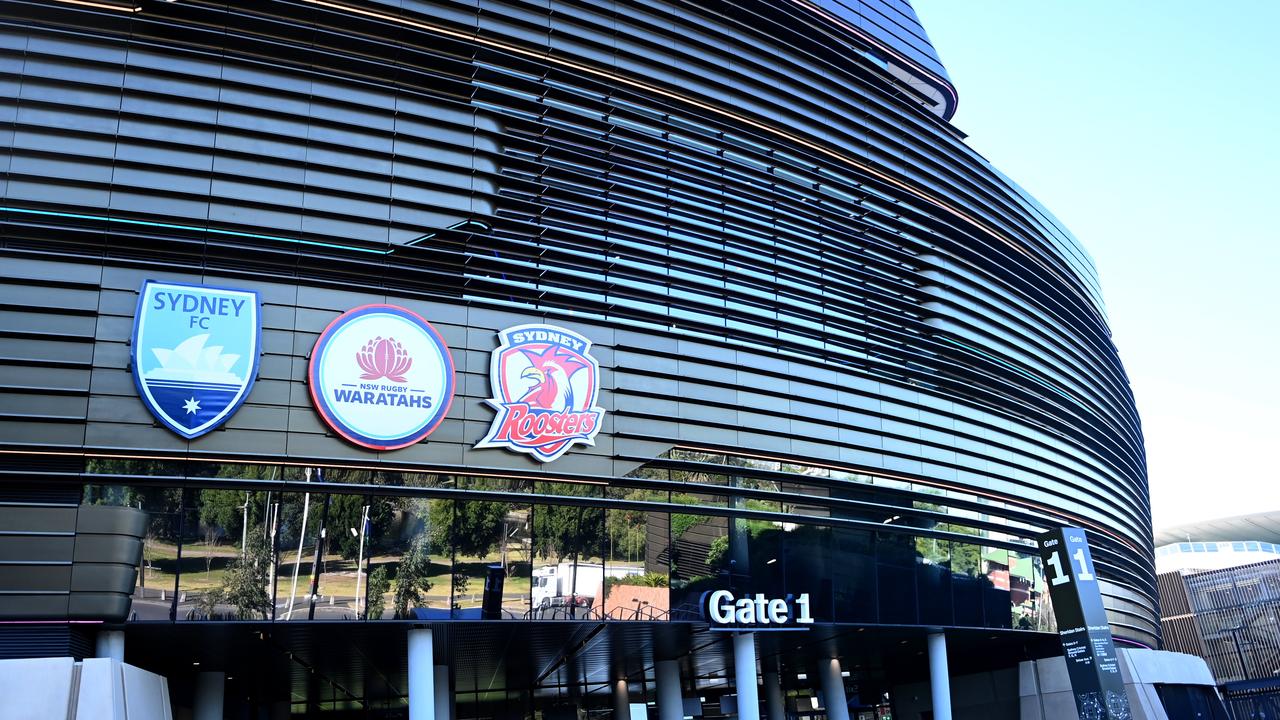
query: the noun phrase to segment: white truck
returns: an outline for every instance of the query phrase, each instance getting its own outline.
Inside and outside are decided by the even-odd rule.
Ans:
[[[597,605],[597,593],[601,592],[605,578],[619,578],[643,574],[643,567],[609,565],[605,568],[598,564],[579,562],[566,561],[555,565],[548,565],[534,570],[532,581],[532,606],[537,609],[559,606],[593,607]]]

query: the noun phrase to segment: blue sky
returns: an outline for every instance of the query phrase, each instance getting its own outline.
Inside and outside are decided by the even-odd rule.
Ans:
[[[1084,243],[1098,266],[1115,340],[1129,374],[1144,422],[1155,525],[1280,508],[1280,378],[1280,232],[1273,217],[1280,209],[1280,101],[1276,81],[1280,74],[1280,3],[1261,0],[1215,3],[1186,0],[1151,2],[1103,0],[914,0],[915,7],[959,93],[959,110],[952,123],[970,135],[968,143],[1045,204]]]

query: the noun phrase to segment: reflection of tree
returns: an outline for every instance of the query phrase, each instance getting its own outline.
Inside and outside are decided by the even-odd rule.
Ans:
[[[360,544],[361,522],[367,498],[360,495],[334,495],[331,501],[329,528],[333,544],[330,548],[348,560],[356,560],[359,554]],[[386,502],[371,502],[369,506],[369,532],[365,542],[370,545],[376,538],[382,538],[386,536],[393,520],[392,505]],[[354,535],[350,532],[351,528],[356,531]],[[366,546],[366,554],[371,549]]]
[[[391,582],[386,567],[380,565],[369,574],[367,590],[367,604],[365,610],[365,617],[369,619],[381,619],[385,609],[385,594],[390,591]]]
[[[648,512],[641,510],[610,509],[606,511],[606,527],[610,546],[609,553],[611,559],[622,557],[629,561],[643,558],[646,550],[648,518]],[[633,489],[626,492],[622,499],[638,501],[666,501],[667,494],[645,489]]]
[[[577,554],[582,557],[603,557],[605,536],[604,515],[602,509],[551,505],[538,505],[533,514],[533,541],[535,555],[544,558],[554,558]]]
[[[206,489],[200,491],[198,497],[200,523],[208,528],[219,528],[224,532],[226,537],[231,538],[238,542],[241,530],[245,502],[249,502],[245,492],[237,490],[224,490]],[[257,508],[251,508],[252,513]]]
[[[511,504],[502,502],[444,500],[430,502],[427,514],[430,539],[433,547],[445,553],[450,549],[457,555],[483,557],[494,549],[500,539],[504,519]]]
[[[426,592],[431,588],[432,584],[428,579],[430,569],[429,546],[430,539],[427,534],[420,533],[414,537],[398,565],[393,609],[395,617],[401,619],[410,617],[413,608],[424,604]],[[371,590],[373,581],[371,577]]]
[[[916,551],[931,562],[940,565],[950,562],[949,568],[953,573],[974,576],[980,574],[981,564],[981,548],[974,544],[951,542],[920,536],[915,539]],[[952,523],[937,523],[931,529],[946,532],[981,537],[981,530]],[[914,505],[916,509],[938,512],[943,512],[943,507],[937,504],[916,501]]]
[[[199,604],[206,617],[213,617],[218,605],[234,605],[236,618],[242,620],[269,619],[272,609],[272,601],[268,592],[269,576],[272,560],[269,544],[256,533],[250,533],[247,537],[246,547],[243,556],[232,560],[223,576],[220,587],[208,592]]]

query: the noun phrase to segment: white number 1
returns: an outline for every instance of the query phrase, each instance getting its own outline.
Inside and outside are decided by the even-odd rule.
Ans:
[[[1059,553],[1055,550],[1051,555],[1048,561],[1053,570],[1053,577],[1051,577],[1051,584],[1055,586],[1070,582],[1070,576],[1064,572],[1062,567]]]
[[[1077,549],[1073,555],[1079,566],[1080,571],[1077,574],[1078,580],[1082,582],[1093,581],[1095,578],[1089,571],[1087,566],[1083,547]]]
[[[1064,572],[1059,554],[1055,549],[1047,563],[1052,567],[1053,575],[1050,579],[1052,585],[1057,586],[1071,581],[1070,575]],[[1087,565],[1083,548],[1078,548],[1072,556],[1076,561],[1079,567],[1079,571],[1076,575],[1077,579],[1082,582],[1094,581],[1095,577],[1089,571]]]

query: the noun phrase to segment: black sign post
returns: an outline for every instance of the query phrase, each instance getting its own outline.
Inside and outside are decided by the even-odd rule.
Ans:
[[[1038,542],[1072,688],[1080,720],[1130,720],[1132,716],[1122,677],[1111,631],[1107,621],[1084,530],[1077,528],[1060,528],[1041,535]]]

